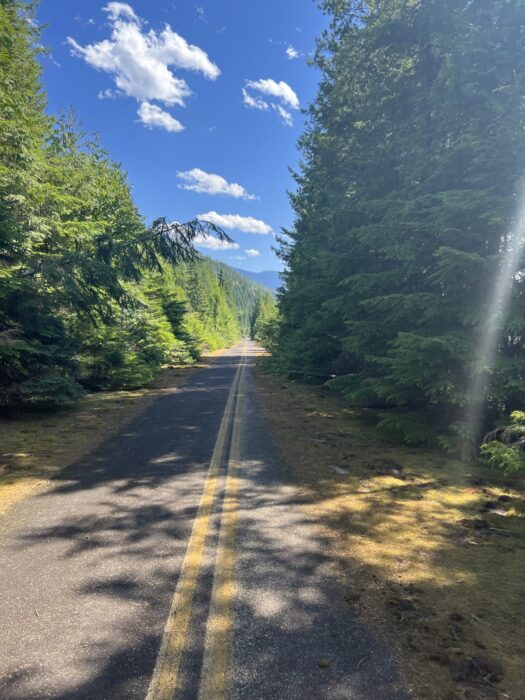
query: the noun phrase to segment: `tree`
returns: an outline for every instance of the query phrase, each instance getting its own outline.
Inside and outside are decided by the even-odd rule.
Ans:
[[[300,142],[304,161],[297,178],[298,190],[292,197],[297,221],[280,248],[287,266],[286,287],[279,300],[282,317],[277,354],[284,367],[301,368],[307,374],[338,375],[330,384],[358,404],[383,408],[382,426],[401,433],[408,442],[418,442],[459,430],[476,347],[487,307],[487,288],[499,269],[499,260],[515,218],[525,164],[524,117],[523,104],[525,57],[524,31],[525,5],[519,0],[488,2],[441,0],[367,2],[329,1],[322,4],[333,17],[331,28],[319,41],[316,62],[323,74],[318,95],[310,110],[310,123]],[[493,410],[510,410],[525,399],[523,316],[518,301],[523,292],[523,276],[518,280],[488,403]]]
[[[271,351],[274,345],[278,331],[279,325],[279,319],[276,301],[273,295],[269,292],[265,292],[259,296],[254,315],[251,332],[252,338],[259,342],[262,346]]]

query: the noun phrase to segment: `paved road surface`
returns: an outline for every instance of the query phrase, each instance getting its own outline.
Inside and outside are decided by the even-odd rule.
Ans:
[[[192,375],[182,387],[165,393],[113,438],[56,478],[49,490],[19,503],[0,523],[0,699],[5,700],[219,699],[244,700],[340,699],[395,700],[407,697],[399,687],[391,653],[352,617],[315,530],[303,520],[299,504],[270,439],[253,382],[252,369],[257,347],[245,342]],[[318,666],[320,658],[330,663],[325,669]]]

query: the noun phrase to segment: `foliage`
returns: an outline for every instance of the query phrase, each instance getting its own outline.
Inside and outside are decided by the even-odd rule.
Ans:
[[[513,411],[510,416],[510,424],[490,432],[486,437],[480,449],[481,457],[488,465],[508,473],[519,471],[525,469],[525,411]]]
[[[319,40],[315,61],[322,75],[318,94],[309,111],[309,124],[300,142],[303,158],[300,172],[295,175],[299,190],[290,197],[296,213],[295,226],[280,239],[280,254],[286,265],[285,288],[277,295],[282,319],[274,352],[278,366],[309,376],[338,376],[331,384],[356,404],[381,408],[381,425],[390,429],[395,424],[408,441],[434,433],[443,437],[461,423],[475,356],[488,307],[488,293],[497,274],[522,195],[525,158],[523,94],[525,90],[525,5],[519,0],[496,0],[492,3],[448,0],[364,2],[355,0],[325,0],[322,7],[333,16],[330,29]],[[525,274],[516,277],[488,393],[487,420],[525,404],[525,321],[524,308]]]
[[[525,454],[514,446],[506,445],[498,441],[492,441],[481,445],[480,451],[481,455],[483,461],[490,466],[506,473],[514,473],[525,469]]]
[[[253,320],[251,332],[252,338],[259,342],[264,348],[271,352],[277,337],[279,326],[279,318],[277,306],[274,296],[268,292],[259,296]]]

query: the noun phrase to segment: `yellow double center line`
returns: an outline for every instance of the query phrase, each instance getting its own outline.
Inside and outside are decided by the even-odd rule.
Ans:
[[[145,700],[173,700],[180,686],[180,670],[182,658],[185,652],[194,596],[198,584],[204,558],[206,540],[212,518],[220,468],[224,456],[229,428],[233,419],[233,426],[230,451],[227,467],[225,490],[209,616],[207,628],[199,699],[208,700],[224,698],[226,694],[229,657],[229,640],[231,625],[231,609],[234,592],[234,535],[237,504],[237,473],[240,457],[240,431],[242,412],[242,385],[246,347],[245,342],[241,359],[230,390],[196,516],[164,631],[159,653],[147,695]]]

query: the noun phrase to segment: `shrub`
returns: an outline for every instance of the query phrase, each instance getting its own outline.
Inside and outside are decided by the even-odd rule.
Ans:
[[[507,473],[513,473],[525,469],[525,454],[514,445],[506,445],[496,440],[482,444],[480,450],[482,461],[492,467]]]
[[[509,426],[496,429],[487,435],[480,449],[481,459],[487,464],[506,473],[513,473],[525,469],[525,411],[513,411],[510,417],[511,422]]]

